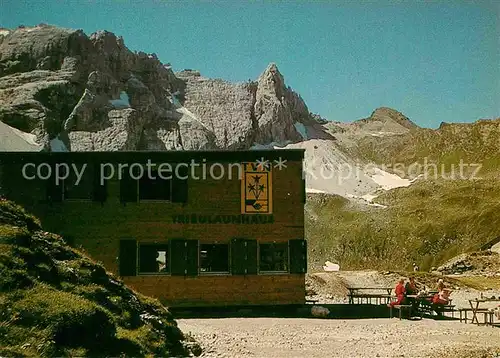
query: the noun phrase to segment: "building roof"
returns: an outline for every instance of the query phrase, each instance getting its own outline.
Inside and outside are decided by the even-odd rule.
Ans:
[[[118,162],[129,163],[146,163],[149,159],[152,162],[181,162],[186,163],[192,160],[201,165],[204,161],[211,162],[253,162],[265,160],[272,161],[282,159],[290,161],[302,161],[305,153],[305,149],[279,149],[273,150],[220,150],[198,151],[115,151],[99,152],[95,151],[83,152],[50,152],[30,153],[26,152],[22,153],[2,153],[0,150],[0,159],[4,162],[24,162],[28,160],[34,162],[51,161],[55,162],[69,160],[73,162],[107,162],[114,163]]]

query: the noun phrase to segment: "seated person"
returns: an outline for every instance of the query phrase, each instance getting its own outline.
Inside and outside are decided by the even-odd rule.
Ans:
[[[433,303],[436,304],[441,305],[445,305],[449,304],[450,297],[451,291],[450,289],[445,288],[438,293],[434,295],[433,299]]]
[[[439,315],[441,315],[443,311],[444,306],[449,304],[450,302],[450,298],[451,290],[446,288],[444,288],[438,293],[433,296],[432,301],[433,307],[435,312]]]
[[[417,285],[413,276],[411,276],[405,286],[405,296],[412,295],[416,295],[419,293],[419,289]],[[418,299],[412,298],[414,297],[410,298],[407,297],[407,299],[408,303],[412,305],[412,310],[414,310],[418,309],[419,303]]]
[[[405,286],[406,295],[417,295],[419,291],[418,285],[417,285],[414,277],[412,276],[411,276]]]
[[[440,292],[447,287],[445,285],[443,279],[439,279],[438,281],[437,288],[438,292]]]
[[[401,278],[395,288],[396,301],[394,301],[388,304],[388,307],[393,307],[396,305],[402,305],[405,300],[405,288],[404,284],[405,280]]]

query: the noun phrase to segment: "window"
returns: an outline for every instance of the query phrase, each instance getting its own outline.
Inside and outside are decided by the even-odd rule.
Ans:
[[[151,172],[151,178],[146,171],[143,176],[139,180],[139,200],[161,200],[170,201],[172,198],[172,179],[162,179],[155,170]]]
[[[259,245],[259,270],[262,272],[268,271],[271,272],[288,272],[288,243],[263,243]]]
[[[200,273],[229,273],[229,244],[200,244]]]
[[[188,167],[181,166],[178,171],[174,170],[170,173],[163,169],[159,176],[157,168],[151,168],[150,176],[148,170],[144,169],[141,176],[140,168],[134,168],[131,173],[130,167],[122,168],[122,178],[120,182],[120,201],[123,203],[142,201],[170,201],[176,203],[187,203]]]
[[[143,274],[164,273],[169,273],[168,244],[141,244],[139,248],[139,273]]]
[[[94,180],[93,171],[87,167],[82,173],[78,173],[82,176],[78,177],[74,170],[70,170],[69,176],[63,182],[61,186],[63,193],[63,200],[93,200]]]

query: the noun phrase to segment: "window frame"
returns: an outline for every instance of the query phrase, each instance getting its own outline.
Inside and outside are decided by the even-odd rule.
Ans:
[[[93,198],[94,184],[92,184],[91,192],[89,194],[90,198],[67,198],[65,194],[66,194],[66,183],[67,179],[63,180],[60,186],[61,190],[61,201],[66,202],[92,202]]]
[[[171,276],[171,246],[169,241],[161,242],[143,242],[137,241],[137,276]],[[152,246],[165,247],[167,248],[166,257],[168,270],[161,272],[162,271],[154,272],[141,272],[141,246]],[[156,250],[159,251],[164,251],[162,250]]]
[[[198,248],[198,272],[200,276],[227,276],[232,275],[231,264],[231,245],[230,241],[225,242],[217,241],[203,242],[199,241]],[[211,271],[205,272],[201,271],[201,245],[226,245],[228,253],[227,254],[227,267],[228,267],[227,271]]]
[[[137,188],[137,201],[138,203],[145,202],[153,202],[151,203],[158,202],[164,203],[167,202],[174,202],[172,201],[173,189],[173,177],[169,179],[167,179],[169,182],[169,199],[141,199],[141,185],[140,180],[141,182],[142,176],[141,178],[136,180]],[[147,173],[144,173],[144,176],[147,176]],[[158,177],[154,180],[158,180]],[[163,179],[159,178],[161,179],[159,180],[165,180]]]
[[[95,169],[90,166],[85,167],[84,176],[85,174],[89,175],[88,168],[91,168],[90,175],[92,175],[93,176],[89,179],[86,180],[90,180],[90,190],[87,198],[66,198],[66,189],[68,178],[61,180],[61,185],[59,185],[59,187],[61,191],[61,201],[64,202],[90,202],[94,201],[94,194],[95,190],[94,175],[93,169]],[[75,174],[72,172],[71,170],[71,174]]]
[[[169,199],[141,199],[141,180],[145,175],[147,178],[147,166],[141,163],[143,170],[143,177],[134,180],[130,174],[130,167],[128,166],[122,167],[120,186],[120,201],[124,206],[128,203],[174,203],[186,205],[188,201],[188,189],[189,177],[182,179],[177,179],[175,176],[175,168],[170,173],[170,179],[166,179],[169,183]],[[128,182],[127,184],[130,191],[134,191],[134,197],[132,197],[125,187],[126,185],[121,182],[125,180]],[[154,167],[152,171],[156,173],[156,178],[158,179],[157,168]],[[135,185],[131,184],[135,181]]]
[[[257,258],[258,260],[258,274],[267,275],[271,275],[290,274],[290,253],[289,240],[283,242],[279,241],[265,242],[258,242]],[[276,245],[276,244],[280,245],[281,244],[285,246],[286,258],[285,262],[286,268],[285,270],[261,270],[261,245]]]

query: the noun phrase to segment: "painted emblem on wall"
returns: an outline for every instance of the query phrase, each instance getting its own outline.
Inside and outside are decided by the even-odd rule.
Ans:
[[[270,165],[264,165],[261,163],[243,163],[244,172],[241,182],[241,214],[272,214],[272,174]]]

